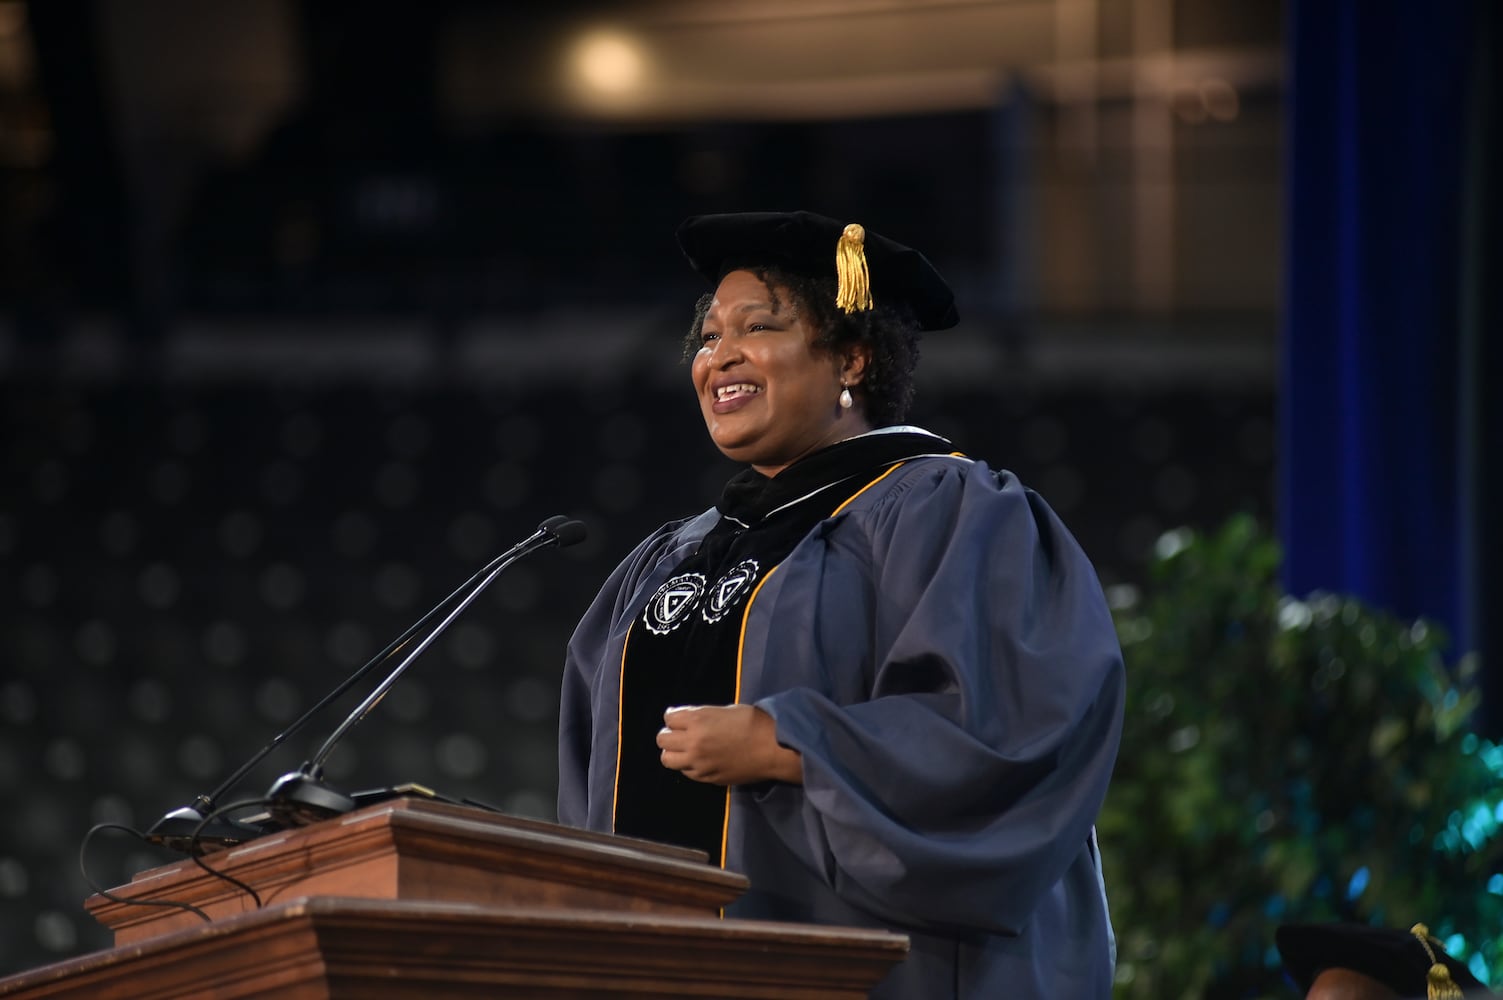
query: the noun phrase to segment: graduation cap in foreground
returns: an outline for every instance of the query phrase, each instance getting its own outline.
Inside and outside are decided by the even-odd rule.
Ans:
[[[837,281],[837,305],[848,313],[872,309],[874,302],[908,306],[923,331],[951,328],[959,321],[952,290],[922,253],[855,225],[806,211],[787,213],[740,213],[694,216],[682,223],[677,232],[679,244],[694,269],[715,284],[733,267],[768,265],[811,277],[834,277]]]
[[[1321,971],[1337,968],[1358,972],[1380,982],[1403,997],[1425,997],[1429,1000],[1454,1000],[1463,996],[1462,988],[1479,990],[1476,995],[1486,995],[1484,986],[1461,963],[1446,953],[1424,924],[1416,924],[1409,932],[1351,924],[1283,925],[1276,930],[1276,944],[1287,969],[1304,991],[1309,989]]]

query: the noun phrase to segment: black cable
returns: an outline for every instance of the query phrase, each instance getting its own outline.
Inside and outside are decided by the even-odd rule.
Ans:
[[[191,904],[170,900],[128,899],[115,895],[95,882],[87,872],[86,863],[86,852],[89,842],[96,832],[109,829],[125,831],[148,844],[152,843],[140,832],[123,824],[111,823],[101,823],[91,827],[84,837],[79,849],[79,866],[83,879],[95,893],[104,898],[125,905],[153,906],[180,909],[194,913],[206,922],[211,922],[211,918],[201,909]]]
[[[223,872],[209,867],[203,859],[202,852],[192,850],[205,827],[214,820],[230,812],[254,806],[265,807],[267,803],[265,799],[258,798],[234,802],[212,810],[202,818],[189,837],[190,855],[195,864],[205,872],[238,888],[251,896],[257,909],[263,908],[264,904],[256,890],[249,885]]]

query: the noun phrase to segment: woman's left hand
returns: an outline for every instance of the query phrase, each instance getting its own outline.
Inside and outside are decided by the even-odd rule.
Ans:
[[[687,706],[669,709],[664,715],[665,725],[656,736],[663,765],[697,781],[719,785],[737,785],[769,780],[802,784],[802,762],[800,754],[779,744],[776,739],[776,724],[770,715],[754,706],[738,704],[727,706]]]

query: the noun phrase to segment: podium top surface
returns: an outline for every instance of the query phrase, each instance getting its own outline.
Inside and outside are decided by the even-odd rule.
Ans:
[[[305,827],[279,831],[202,858],[207,865],[254,888],[265,906],[300,897],[329,896],[687,914],[713,914],[747,889],[746,877],[708,864],[702,852],[571,828],[552,823],[415,797],[390,800]],[[128,884],[111,890],[122,902],[95,895],[86,900],[85,909],[115,932],[118,945],[195,925],[201,918],[181,909],[134,905],[141,900],[167,900],[194,905],[216,919],[256,908],[248,894],[188,858],[137,874]]]

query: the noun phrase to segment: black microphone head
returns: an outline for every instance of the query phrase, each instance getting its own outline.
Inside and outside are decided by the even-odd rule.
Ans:
[[[561,547],[571,546],[584,540],[587,536],[588,530],[584,523],[578,520],[572,519],[567,521],[555,530]]]
[[[566,547],[582,541],[587,535],[588,531],[586,527],[581,521],[561,515],[556,515],[544,521],[539,527],[539,531],[543,532],[553,538],[560,547]]]

